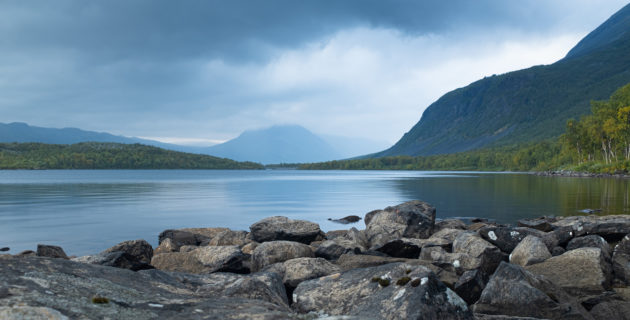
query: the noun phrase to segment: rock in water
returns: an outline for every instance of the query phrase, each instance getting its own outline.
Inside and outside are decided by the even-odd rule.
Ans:
[[[362,219],[358,216],[354,215],[350,215],[340,219],[333,219],[329,218],[328,220],[336,223],[344,224],[355,223],[361,220]]]
[[[543,277],[539,277],[525,270],[519,266],[502,262],[490,279],[483,291],[479,300],[473,307],[473,312],[481,314],[500,315],[555,319],[592,319],[587,311],[572,297],[565,292],[558,286]]]
[[[524,267],[529,271],[535,274],[542,275],[561,287],[569,293],[578,296],[598,294],[611,289],[612,273],[611,267],[605,256],[599,248],[588,248],[580,248],[568,251],[561,255],[550,258],[544,262]]]
[[[293,294],[294,308],[300,312],[320,312],[330,315],[345,315],[361,317],[372,319],[474,319],[472,314],[463,300],[438,280],[435,274],[425,267],[409,265],[404,263],[395,263],[376,267],[357,269],[303,282],[299,284]]]
[[[69,259],[68,257],[64,251],[61,247],[57,246],[38,244],[37,249],[37,256],[43,257],[56,258]]]
[[[512,252],[509,257],[510,263],[517,264],[521,266],[525,266],[534,264],[542,262],[552,257],[552,256],[547,247],[540,238],[530,235],[528,235],[520,242]]]
[[[273,241],[282,240],[298,242],[308,244],[323,236],[323,233],[320,229],[319,225],[315,223],[303,220],[295,220],[280,216],[276,216],[274,217],[269,217],[255,223],[250,226],[251,235],[254,241],[259,242]]]
[[[128,254],[138,261],[146,264],[150,263],[153,255],[153,250],[151,245],[146,241],[141,239],[137,240],[125,241],[120,243],[110,248],[105,250],[104,253],[108,253],[120,251]]]
[[[432,234],[435,222],[436,209],[426,202],[416,200],[411,201],[392,207],[388,207],[383,210],[377,210],[367,213],[364,220],[366,224],[365,233],[369,242],[370,247],[374,248],[382,246],[389,241],[402,238],[427,238]]]
[[[10,250],[10,248],[8,247],[2,247],[1,249],[0,247],[0,252],[6,252]]]

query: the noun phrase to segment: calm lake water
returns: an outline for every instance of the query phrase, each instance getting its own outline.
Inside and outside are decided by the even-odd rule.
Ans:
[[[165,229],[188,227],[226,227],[245,230],[253,223],[265,217],[279,215],[318,222],[323,230],[344,229],[354,225],[341,225],[330,222],[326,218],[339,218],[349,215],[363,216],[370,211],[414,199],[427,201],[437,207],[437,218],[458,218],[484,217],[503,222],[514,222],[519,219],[544,215],[578,215],[582,209],[602,209],[602,214],[628,214],[630,209],[629,180],[582,178],[539,177],[526,174],[494,173],[379,171],[310,171],[276,170],[248,171],[125,170],[81,171],[0,171],[0,247],[9,246],[12,254],[27,249],[35,250],[37,243],[61,245],[70,256],[96,253],[122,241],[142,238],[157,246],[157,235]],[[364,228],[362,221],[353,226]]]

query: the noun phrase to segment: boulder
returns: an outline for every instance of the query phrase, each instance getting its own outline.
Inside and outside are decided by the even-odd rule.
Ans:
[[[554,233],[546,233],[535,229],[520,227],[485,227],[479,230],[479,234],[486,240],[496,246],[504,252],[510,254],[514,249],[526,236],[531,235],[538,237],[544,242],[550,252],[559,243]]]
[[[501,261],[505,260],[506,256],[495,246],[481,238],[477,234],[466,232],[467,233],[462,233],[456,237],[453,243],[453,253],[460,253],[479,260],[481,271],[488,275],[492,274]]]
[[[304,257],[314,258],[315,256],[310,246],[302,243],[290,241],[271,241],[262,243],[255,248],[251,257],[252,271],[258,271],[263,269],[264,267],[275,263],[282,262],[292,259]]]
[[[243,253],[251,255],[255,249],[259,244],[258,242],[249,242],[242,247],[241,250]]]
[[[482,292],[485,287],[486,283],[485,275],[481,271],[477,270],[470,270],[463,273],[459,278],[454,285],[454,290],[467,304],[471,305],[477,302]]]
[[[58,246],[48,245],[38,244],[37,246],[37,250],[36,255],[41,257],[58,258],[65,259],[69,259],[68,257],[62,248]]]
[[[588,235],[574,238],[569,241],[566,247],[566,251],[573,250],[579,248],[589,247],[600,248],[602,252],[607,258],[611,258],[612,251],[609,245],[604,238],[598,235]]]
[[[475,313],[484,314],[529,317],[551,319],[592,319],[587,311],[572,297],[552,282],[543,277],[537,276],[516,265],[502,262],[490,279],[483,291],[479,299],[472,308]]]
[[[391,240],[376,249],[378,251],[387,254],[388,256],[395,257],[413,259],[417,259],[419,256],[424,243],[421,239],[405,238]]]
[[[204,246],[188,252],[182,252],[166,253],[155,255],[151,261],[151,265],[160,270],[202,274],[217,272],[250,273],[249,262],[249,255],[243,254],[238,246]]]
[[[330,218],[327,220],[337,223],[344,224],[355,223],[361,220],[361,217],[355,215],[351,215],[340,219],[334,219]]]
[[[359,230],[353,227],[348,230],[344,236],[344,238],[351,241],[355,243],[363,248],[369,248],[369,243],[365,230]]]
[[[597,234],[609,241],[618,241],[626,235],[630,233],[630,215],[617,215],[601,216],[592,215],[588,216],[583,216],[561,217],[557,218],[557,221],[552,223],[555,229],[564,227],[568,227],[572,229],[575,237],[591,234]]]
[[[336,238],[333,240],[327,240],[321,243],[315,251],[315,256],[324,258],[328,260],[336,260],[342,255],[348,253],[352,253],[359,254],[367,249],[361,246],[350,240],[343,238]]]
[[[465,302],[450,289],[440,282],[434,273],[426,267],[409,265],[404,263],[395,263],[376,267],[356,269],[311,280],[300,283],[293,293],[294,308],[302,313],[317,312],[335,316],[342,315],[381,319],[474,319]]]
[[[566,246],[567,243],[576,236],[575,232],[571,226],[557,227],[554,226],[555,229],[552,232],[558,241],[557,247],[558,246]]]
[[[528,235],[520,242],[512,252],[509,257],[509,262],[522,266],[530,265],[542,262],[552,257],[552,256],[547,247],[540,238],[536,237],[537,236]]]
[[[571,294],[578,296],[598,294],[611,288],[612,274],[612,269],[605,256],[599,248],[590,248],[580,248],[568,251],[561,255],[550,258],[543,262],[525,267],[529,271],[535,274],[544,276]]]
[[[180,250],[180,246],[176,245],[170,238],[165,238],[164,240],[159,243],[158,247],[154,250],[153,254],[155,255],[159,254],[164,253],[178,252]]]
[[[466,230],[467,226],[462,220],[456,219],[444,219],[442,220],[436,220],[434,228],[434,232],[436,232],[443,229],[453,229]]]
[[[282,240],[298,242],[308,244],[320,238],[323,238],[323,234],[318,224],[303,220],[295,220],[280,216],[276,216],[263,219],[251,225],[250,228],[252,239],[257,242],[275,241]]]
[[[100,265],[105,266],[127,269],[134,271],[153,269],[154,267],[149,264],[138,259],[139,257],[128,254],[127,252],[119,251],[109,252],[105,251],[99,254],[74,258],[71,260],[83,263]]]
[[[43,259],[35,257],[24,257],[0,256],[0,283],[10,288],[11,295],[0,299],[0,318],[14,319],[23,314],[27,320],[40,315],[54,315],[45,319],[96,319],[132,319],[136,320],[201,318],[222,319],[295,319],[295,315],[287,305],[281,280],[278,275],[255,276],[229,275],[224,277],[220,274],[198,275],[171,273],[154,270],[135,272],[129,270],[86,264],[60,259]],[[274,285],[269,285],[270,280],[275,278]],[[20,308],[32,310],[15,310]]]
[[[332,240],[341,237],[345,236],[347,234],[348,230],[333,230],[329,231],[324,234],[324,238],[327,240]]]
[[[612,258],[612,265],[615,277],[615,278],[620,280],[627,285],[630,285],[630,235],[627,235],[615,246]]]
[[[280,274],[283,278],[283,282],[285,286],[294,289],[300,283],[307,280],[320,277],[325,276],[342,271],[340,267],[322,258],[296,258],[281,263],[277,263],[267,267],[262,271],[274,272]]]
[[[343,254],[334,262],[344,271],[360,268],[364,268],[377,266],[392,263],[401,262],[405,262],[408,260],[404,258],[398,258],[375,256],[371,255],[355,254]]]
[[[212,246],[229,246],[233,245],[242,246],[252,241],[248,239],[248,232],[242,231],[227,230],[218,233],[207,242],[207,245]]]
[[[153,255],[153,249],[151,245],[146,241],[141,239],[142,240],[137,240],[125,241],[118,244],[110,248],[105,250],[104,253],[119,252],[117,251],[124,252],[131,256],[136,260],[142,263],[149,264]]]
[[[427,238],[432,234],[435,221],[435,208],[425,202],[414,200],[392,207],[388,207],[383,210],[378,210],[368,213],[365,218],[366,227],[365,232],[370,248],[382,247],[387,241],[403,238]]]
[[[553,230],[552,223],[558,220],[550,217],[539,217],[541,218],[529,219],[524,219],[518,220],[517,225],[519,227],[524,227],[539,230],[545,232],[549,232]]]
[[[591,316],[597,320],[630,320],[630,302],[624,301],[608,301],[597,304],[590,311]]]
[[[552,248],[551,255],[553,256],[557,256],[565,253],[566,251],[565,249],[559,246]]]

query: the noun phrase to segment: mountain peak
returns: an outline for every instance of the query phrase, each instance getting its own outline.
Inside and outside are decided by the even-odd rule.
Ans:
[[[620,39],[630,36],[630,4],[628,4],[614,14],[607,20],[597,28],[591,32],[585,37],[573,48],[569,52],[566,56],[565,59],[573,58],[587,54],[591,52],[607,46]]]

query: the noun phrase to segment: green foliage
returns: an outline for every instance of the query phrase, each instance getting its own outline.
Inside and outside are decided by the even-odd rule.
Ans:
[[[69,145],[60,145],[36,143],[0,143],[0,169],[263,169],[262,165],[250,162],[238,162],[228,159],[204,155],[184,153],[138,144],[125,144],[88,142]]]

